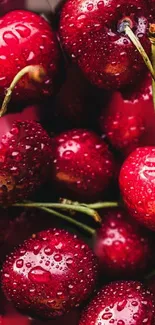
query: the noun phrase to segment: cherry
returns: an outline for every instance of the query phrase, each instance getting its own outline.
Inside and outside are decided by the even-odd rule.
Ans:
[[[68,190],[69,195],[77,197],[83,199],[81,200],[86,200],[91,198],[95,199],[100,194],[105,191],[112,177],[114,169],[114,165],[112,155],[107,146],[105,142],[97,135],[93,132],[85,129],[74,129],[60,134],[53,139],[53,159],[52,180],[55,181],[56,185],[60,190],[61,194],[65,192],[65,197]]]
[[[70,234],[63,230],[55,229],[51,229],[35,234],[10,255],[4,264],[2,274],[2,286],[6,297],[14,303],[17,308],[29,313],[35,314],[46,318],[50,318],[63,315],[86,300],[94,288],[97,274],[97,263],[96,258],[90,248],[80,239],[75,235]]]
[[[0,125],[2,125],[0,136],[0,200],[1,204],[6,204],[25,199],[39,187],[41,183],[45,182],[47,180],[51,159],[51,141],[45,130],[41,126],[40,124],[34,121],[22,121],[18,120],[11,124],[3,124],[3,120],[6,122],[5,116],[0,119]],[[5,132],[3,127],[6,127]]]
[[[145,231],[136,223],[129,217],[126,211],[120,208],[116,208],[103,211],[99,214],[103,217],[101,227],[97,230],[95,238],[94,247],[95,254],[97,255],[102,273],[114,278],[127,277],[132,277],[139,274],[142,274],[148,265],[151,255],[151,248],[149,240],[149,234]]]
[[[146,289],[143,286],[140,282],[134,281],[120,281],[116,282],[113,282],[103,287],[101,290],[84,311],[80,321],[79,325],[97,325],[101,324],[108,325],[112,324],[121,325],[138,325],[142,324],[153,325],[154,323],[154,299],[152,294]]]
[[[155,147],[141,147],[143,148],[138,148],[133,152],[129,156],[124,162],[120,172],[119,181],[123,199],[128,209],[133,217],[150,229],[155,230],[155,211],[154,213],[155,191],[154,175],[155,165],[154,167],[155,159]]]
[[[140,85],[138,83],[137,89],[129,88],[121,92],[119,91],[113,93],[110,99],[106,109],[104,107],[100,116],[100,125],[101,131],[105,133],[112,145],[126,155],[133,151],[136,147],[144,145],[151,145],[155,144],[154,135],[155,116],[154,112],[152,94],[152,82],[150,76],[147,75]]]
[[[147,34],[148,28],[148,22],[147,18],[149,15],[146,6],[146,1],[142,0],[130,0],[127,2],[124,0],[119,1],[115,0],[97,0],[93,1],[81,0],[67,0],[64,5],[61,12],[60,27],[60,35],[63,46],[66,51],[78,64],[84,73],[91,82],[99,87],[114,89],[133,83],[140,77],[145,67],[142,59],[128,37],[123,32],[125,24],[128,24],[145,48],[146,52],[150,53],[150,45]]]
[[[38,64],[43,66],[45,68],[47,75],[43,86],[30,82],[25,76],[17,86],[13,95],[14,99],[22,100],[36,98],[41,95],[54,93],[53,92],[59,65],[60,55],[58,46],[55,35],[47,21],[40,16],[32,12],[21,10],[15,10],[5,15],[0,21],[0,37],[1,41],[0,52],[0,89],[1,97],[3,97],[6,90],[9,86],[13,78],[17,73],[20,70],[29,64],[34,65]]]

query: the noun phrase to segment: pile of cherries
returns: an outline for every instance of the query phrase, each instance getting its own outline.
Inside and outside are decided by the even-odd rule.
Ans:
[[[0,20],[0,194],[0,263],[1,267],[0,290],[0,325],[58,325],[62,324],[81,325],[155,325],[155,256],[154,252],[155,210],[155,0],[65,0],[50,18],[25,10],[8,11]]]

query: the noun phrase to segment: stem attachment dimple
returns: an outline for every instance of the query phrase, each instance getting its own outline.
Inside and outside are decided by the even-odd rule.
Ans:
[[[149,38],[151,43],[152,57],[152,63],[154,71],[154,75],[155,73],[155,24],[150,24],[149,31]],[[154,109],[155,111],[155,81],[152,77],[152,93],[153,99]]]
[[[14,78],[10,86],[7,90],[5,97],[0,110],[0,117],[1,117],[6,113],[7,109],[7,107],[11,99],[11,96],[14,89],[17,84],[24,75],[27,74],[29,75],[29,78],[39,83],[43,82],[43,81],[45,77],[46,73],[43,67],[38,65],[30,65],[25,67],[21,70],[20,70]]]

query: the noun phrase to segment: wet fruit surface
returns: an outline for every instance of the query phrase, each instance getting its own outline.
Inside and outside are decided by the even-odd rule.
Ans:
[[[87,298],[94,288],[97,274],[97,264],[96,259],[91,250],[83,241],[63,230],[52,229],[41,232],[35,235],[16,250],[6,261],[3,268],[3,275],[2,279],[3,289],[7,297],[20,309],[32,314],[36,314],[48,318],[59,316],[71,310],[71,308],[76,307]]]
[[[122,92],[117,91],[112,94],[108,103],[107,107],[102,110],[99,121],[100,127],[102,132],[105,132],[110,142],[115,148],[120,150],[123,154],[127,155],[135,149],[136,147],[146,145],[155,145],[154,134],[155,116],[153,107],[152,92],[152,84],[150,76],[146,75],[140,84],[139,83],[135,90],[135,86],[130,89],[129,87]]]
[[[129,156],[125,161],[121,169],[119,178],[120,188],[122,193],[123,199],[127,207],[133,216],[140,222],[149,228],[155,231],[155,185],[154,181],[155,165],[155,147],[144,147],[142,148],[138,148],[133,152]]]
[[[146,232],[136,223],[129,217],[126,211],[120,208],[112,209],[105,211],[99,214],[103,217],[101,228],[97,231],[95,239],[94,250],[99,260],[101,269],[102,271],[101,276],[105,274],[116,278],[119,277],[131,277],[139,273],[142,273],[148,265],[151,254],[151,243],[149,243],[149,233]]]
[[[84,311],[79,324],[82,325],[112,325],[110,324],[119,325],[143,325],[141,324],[154,325],[154,302],[153,295],[148,291],[144,289],[141,283],[134,281],[118,281],[105,286],[97,295],[88,306],[85,311]]]
[[[13,97],[22,100],[39,96],[39,92],[42,94],[47,93],[51,94],[53,91],[55,80],[59,64],[60,57],[58,45],[54,33],[51,29],[50,25],[41,17],[31,12],[19,10],[7,13],[0,21],[0,67],[1,65],[0,74],[0,89],[1,97],[3,97],[6,90],[8,88],[16,74],[23,68],[28,65],[41,65],[46,69],[47,77],[44,84],[39,85],[34,83],[29,82],[29,78],[25,77],[19,82],[14,92]]]
[[[84,73],[91,82],[99,87],[115,89],[134,82],[134,78],[140,77],[140,73],[145,69],[143,62],[139,54],[127,36],[122,31],[122,21],[127,19],[130,21],[130,25],[136,35],[144,46],[148,53],[150,50],[150,45],[147,37],[148,19],[148,14],[145,1],[141,0],[120,1],[114,0],[97,0],[93,1],[81,0],[68,0],[64,5],[61,12],[60,27],[60,32],[61,40],[65,50],[69,53],[72,59],[76,61]]]
[[[53,179],[58,187],[62,189],[72,191],[72,196],[74,193],[74,197],[82,198],[84,200],[89,198],[93,198],[93,199],[105,190],[109,184],[113,174],[114,166],[112,155],[109,150],[107,144],[97,135],[94,132],[83,129],[76,129],[62,133],[53,139],[53,153],[54,157],[53,164]]]
[[[34,121],[17,121],[10,126],[6,124],[6,129],[4,134],[1,128],[2,134],[1,133],[0,152],[0,199],[1,203],[6,204],[11,202],[20,200],[24,199],[30,195],[33,191],[39,187],[42,182],[45,182],[48,176],[49,166],[51,159],[51,141],[47,133],[43,129],[40,124]],[[3,117],[0,121],[3,126]]]

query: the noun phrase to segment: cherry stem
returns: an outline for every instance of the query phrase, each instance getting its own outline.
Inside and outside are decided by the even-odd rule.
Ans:
[[[154,75],[155,73],[155,24],[150,24],[149,33],[150,37],[149,38],[151,43],[152,57],[152,63],[154,71]],[[155,81],[152,77],[152,93],[153,97],[154,111],[155,109]]]
[[[43,207],[38,207],[43,211],[48,212],[48,213],[56,216],[70,223],[83,230],[91,235],[91,236],[95,234],[95,229],[92,228],[70,217],[63,214],[52,209]]]
[[[89,204],[84,203],[80,203],[76,201],[72,201],[64,198],[60,198],[60,203],[63,204],[68,204],[73,205],[75,206],[80,204],[82,206],[87,207],[91,209],[96,209],[111,208],[118,207],[119,205],[119,203],[117,202],[97,202]]]
[[[97,211],[94,210],[88,207],[89,206],[80,205],[57,203],[51,203],[29,202],[26,202],[22,203],[17,203],[13,205],[15,206],[22,207],[39,208],[52,208],[66,210],[66,209],[70,211],[74,211],[78,212],[83,213],[92,217],[95,221],[96,222],[101,223],[101,218]]]
[[[92,209],[96,209],[111,208],[118,207],[119,205],[119,203],[117,202],[98,202],[96,203],[84,205],[86,204],[83,205],[86,206]]]
[[[31,65],[24,67],[23,69],[19,71],[12,81],[10,86],[7,90],[5,97],[0,110],[0,117],[1,117],[6,113],[7,109],[7,107],[11,99],[12,93],[15,87],[20,80],[25,74],[29,74],[30,79],[40,83],[43,82],[43,81],[45,77],[45,71],[43,67],[38,65],[33,66]]]
[[[136,47],[138,51],[141,55],[146,65],[150,72],[153,79],[154,81],[155,79],[155,72],[152,64],[151,61],[148,56],[145,50],[141,44],[138,38],[133,32],[131,28],[130,28],[128,24],[125,24],[124,27],[124,31],[129,38],[135,46]]]

